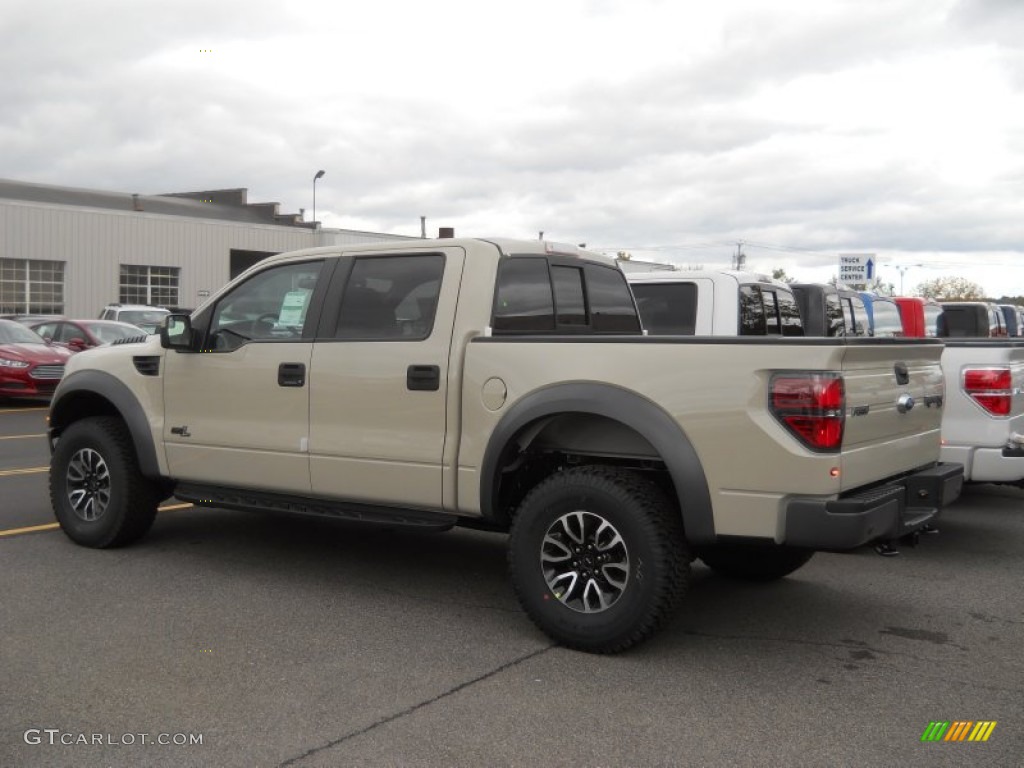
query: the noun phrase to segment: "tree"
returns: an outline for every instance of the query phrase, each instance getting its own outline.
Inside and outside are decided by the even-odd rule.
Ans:
[[[979,300],[984,298],[985,292],[981,286],[962,277],[939,277],[917,285],[915,294],[922,297],[949,300]]]
[[[783,282],[791,284],[797,282],[796,278],[791,278],[787,276],[785,270],[781,268],[773,270],[772,274],[772,278]]]

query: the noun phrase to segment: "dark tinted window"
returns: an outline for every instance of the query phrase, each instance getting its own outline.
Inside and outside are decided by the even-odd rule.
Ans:
[[[554,290],[556,309],[556,321],[557,325],[585,326],[587,322],[586,311],[584,300],[583,275],[582,269],[574,267],[552,266],[551,273]]]
[[[636,298],[644,328],[651,334],[666,335],[694,335],[695,331],[698,289],[696,283],[686,282],[655,284],[638,282],[633,284],[633,291]]]
[[[444,258],[441,254],[374,257],[356,259],[344,291],[335,337],[341,339],[392,339],[412,341],[426,339],[432,330],[444,267]]]
[[[591,326],[596,333],[640,333],[640,323],[629,287],[623,274],[616,268],[591,263],[585,266]]]
[[[543,258],[511,258],[502,260],[498,273],[494,314],[493,331],[498,332],[554,331],[554,309],[547,261]]]
[[[783,336],[804,336],[804,331],[801,316],[798,305],[792,293],[785,290],[777,289],[775,293],[780,319]]]
[[[740,300],[739,313],[739,335],[765,335],[766,331],[765,311],[762,303],[760,290],[755,286],[741,286],[739,296]]]

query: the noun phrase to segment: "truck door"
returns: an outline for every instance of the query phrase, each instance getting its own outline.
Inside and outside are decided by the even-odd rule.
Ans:
[[[448,415],[449,361],[464,251],[456,246],[417,251],[413,249],[345,255],[332,283],[312,357],[310,387],[310,470],[313,494],[374,504],[440,509],[442,505],[442,465]]]
[[[269,266],[228,291],[195,326],[202,339],[200,352],[167,352],[164,364],[164,441],[170,474],[177,479],[226,486],[308,494],[310,486],[307,446],[309,433],[309,391],[307,383],[316,317],[326,286],[324,258]]]

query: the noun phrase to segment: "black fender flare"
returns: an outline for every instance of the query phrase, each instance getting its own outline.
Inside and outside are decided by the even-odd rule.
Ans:
[[[611,385],[592,383],[574,383],[557,385],[535,391],[524,397],[508,409],[491,434],[482,460],[480,494],[481,512],[485,520],[498,521],[498,480],[501,458],[510,442],[528,424],[542,418],[567,413],[581,413],[601,416],[621,423],[637,432],[653,446],[666,466],[675,486],[688,541],[692,544],[706,544],[715,542],[715,529],[712,505],[705,473],[692,443],[677,422],[657,404],[634,392]]]
[[[55,439],[69,424],[68,404],[76,394],[84,392],[102,397],[112,405],[126,424],[133,440],[140,469],[144,476],[157,479],[162,477],[150,426],[145,410],[130,389],[122,382],[111,374],[97,370],[85,370],[73,373],[63,379],[54,395],[50,406],[48,431],[51,450]]]

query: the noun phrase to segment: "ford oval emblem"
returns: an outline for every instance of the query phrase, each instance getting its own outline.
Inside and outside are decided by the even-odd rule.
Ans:
[[[913,396],[905,392],[904,394],[900,395],[897,401],[897,409],[899,413],[906,413],[913,409],[915,402]]]

